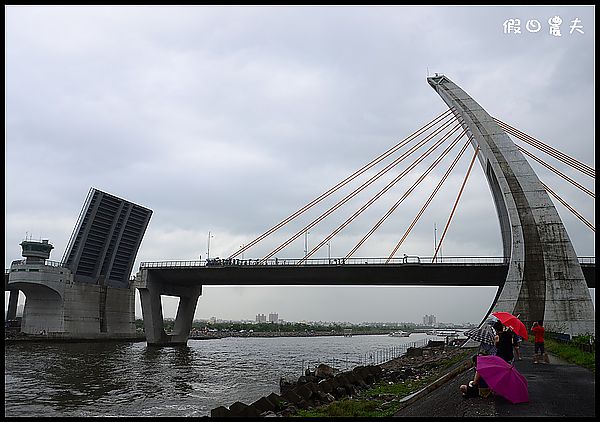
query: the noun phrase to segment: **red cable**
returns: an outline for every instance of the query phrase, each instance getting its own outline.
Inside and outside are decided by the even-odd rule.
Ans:
[[[305,232],[314,226],[332,213],[375,181],[423,145],[439,132],[449,126],[452,121],[450,121],[423,140],[411,148],[393,161],[364,183],[333,206],[328,210],[299,231],[294,235],[264,257],[262,258],[261,262],[265,261],[295,240]],[[452,130],[455,131],[461,124],[457,123]]]
[[[444,175],[438,183],[436,187],[427,200],[400,240],[390,254],[388,258],[385,263],[388,264],[393,257],[412,229],[426,209],[445,181],[460,159],[463,155],[472,139],[471,136],[464,145],[457,156],[449,167]]]
[[[426,151],[401,173],[389,183],[357,211],[320,243],[298,262],[298,265],[302,263],[346,226],[355,218],[392,187],[396,183],[413,169],[417,165],[436,149],[450,136],[459,129],[460,124],[457,124],[452,130],[451,132],[446,135],[442,139],[438,141]]]
[[[339,189],[344,186],[352,180],[371,168],[405,145],[417,136],[428,129],[433,125],[437,124],[439,119],[445,120],[453,110],[451,108],[435,118],[407,137],[402,141],[382,154],[330,189],[316,198],[288,217],[231,255],[229,259],[234,258],[256,244],[260,241],[292,220]]]
[[[448,220],[445,227],[439,243],[436,248],[434,256],[431,258],[433,263],[438,253],[439,248],[440,248],[452,218],[457,207],[458,203],[470,174],[476,157],[479,150],[479,144],[475,151],[467,172],[464,179],[460,190]]]

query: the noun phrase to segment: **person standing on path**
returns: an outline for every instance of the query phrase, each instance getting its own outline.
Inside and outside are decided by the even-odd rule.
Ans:
[[[514,352],[514,356],[516,360],[522,360],[521,354],[520,351],[520,344],[523,340],[521,336],[517,335],[514,331],[512,331],[513,335]],[[520,314],[517,314],[516,317],[520,319]]]
[[[497,349],[496,356],[500,357],[511,364],[514,358],[513,350],[514,346],[513,341],[514,337],[513,336],[512,330],[505,330],[503,325],[500,321],[496,321],[493,326],[496,332],[495,341],[495,345]]]
[[[533,323],[531,330],[534,334],[534,353],[533,362],[534,364],[541,360],[544,362],[543,358],[545,353],[544,342],[544,334],[545,330],[543,326],[543,320],[538,321]],[[538,356],[538,350],[539,352],[539,359]]]

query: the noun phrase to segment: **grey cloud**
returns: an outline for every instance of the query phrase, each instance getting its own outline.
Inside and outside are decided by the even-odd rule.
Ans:
[[[180,6],[24,7],[8,6],[6,16],[5,266],[19,256],[18,244],[27,232],[51,239],[56,246],[51,259],[60,259],[89,188],[94,186],[154,210],[137,260],[192,259],[206,255],[208,230],[215,234],[210,255],[228,256],[445,110],[444,104],[426,82],[427,71],[445,73],[485,107],[490,114],[594,167],[594,7],[574,6],[517,7],[491,6],[208,7]],[[444,255],[500,255],[501,242],[494,206],[481,169],[477,163],[443,245]],[[472,152],[470,148],[401,249],[419,255],[432,255],[435,223],[439,234],[446,222]],[[398,241],[445,170],[441,165],[357,252],[363,256],[386,255]],[[332,254],[345,255],[415,180],[414,175],[398,185],[331,241]],[[305,315],[285,304],[289,319],[309,318],[419,320],[426,311],[406,305],[406,313],[350,314],[343,309],[326,315],[317,304]],[[284,311],[266,308],[288,301],[288,290],[262,291],[217,317],[252,318],[257,312]],[[562,39],[543,33],[502,34],[502,22],[509,18],[546,20],[557,14],[564,18]],[[276,233],[275,238],[246,252],[248,258],[267,253],[344,196],[341,191],[309,213]],[[472,289],[472,297],[481,307],[460,315],[439,299],[448,294],[441,289],[428,289],[426,295],[447,318],[478,320],[496,291]],[[310,231],[309,244],[314,246],[387,182],[391,175]],[[594,202],[534,162],[541,179],[562,193],[568,202],[593,222]],[[579,255],[595,255],[594,234],[560,205],[556,204]],[[212,308],[216,314],[231,292],[215,289],[197,309],[197,316],[208,317]],[[349,289],[347,295],[361,295],[392,308],[384,292]],[[302,236],[281,254],[295,258],[304,251]],[[568,34],[569,20],[580,17],[586,34]],[[592,190],[593,183],[554,161],[550,162]],[[407,288],[396,290],[411,303],[421,300],[422,294]],[[306,300],[320,293],[306,290]],[[175,311],[169,300],[167,313]],[[326,256],[325,248],[314,256]]]

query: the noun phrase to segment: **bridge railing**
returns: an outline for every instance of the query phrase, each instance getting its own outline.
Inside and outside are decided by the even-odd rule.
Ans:
[[[140,262],[140,268],[194,268],[208,266],[280,266],[311,265],[362,265],[409,264],[495,264],[507,264],[507,260],[503,257],[487,257],[483,256],[471,257],[436,257],[435,260],[431,257],[410,256],[406,256],[392,259],[387,262],[388,258],[316,258],[304,260],[296,258],[274,258],[266,260],[256,259],[222,259],[218,258],[200,261],[186,261],[172,260],[166,261],[144,262]]]
[[[374,349],[363,354],[357,354],[353,355],[347,354],[343,357],[323,357],[319,359],[302,360],[302,376],[307,368],[310,371],[314,372],[319,364],[326,364],[340,371],[346,371],[358,366],[375,365],[379,365],[405,355],[409,348],[424,348],[428,343],[430,339],[422,339],[422,340],[389,347],[382,349]]]
[[[50,260],[45,260],[43,265],[47,266],[56,267],[60,267],[64,266],[63,262],[54,261]],[[26,265],[26,259],[21,259],[23,260],[18,260],[12,261],[11,266],[18,265]],[[10,269],[7,269],[7,272],[10,272]]]
[[[206,261],[181,261],[173,260],[171,261],[166,261],[144,262],[140,262],[140,268],[150,268],[171,267],[192,267],[207,266]]]
[[[508,258],[502,257],[478,256],[464,256],[434,257],[426,257],[407,255],[403,257],[394,258],[386,262],[389,258],[315,258],[304,260],[296,258],[274,258],[266,260],[256,259],[224,259],[216,258],[208,260],[196,261],[185,261],[177,260],[146,262],[141,262],[140,268],[194,268],[208,266],[282,266],[309,265],[356,265],[417,264],[467,264],[487,265],[508,264]],[[595,257],[579,257],[579,262],[583,264],[595,264]]]

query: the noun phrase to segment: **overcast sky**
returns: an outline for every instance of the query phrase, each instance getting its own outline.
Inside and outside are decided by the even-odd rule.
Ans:
[[[89,189],[94,187],[154,210],[137,256],[134,273],[142,261],[206,259],[210,230],[210,257],[228,256],[444,111],[446,105],[425,81],[428,74],[443,73],[460,86],[493,116],[594,167],[595,7],[457,7],[351,6],[313,7],[145,6],[24,7],[5,7],[5,118],[5,267],[20,256],[19,243],[27,236],[49,239],[54,248],[50,259],[60,261]],[[276,312],[284,320],[371,321],[421,321],[424,314],[435,314],[439,322],[479,322],[495,296],[496,288],[336,287],[207,287],[198,301],[195,318],[254,319],[256,314]],[[442,246],[442,256],[502,256],[498,218],[483,172],[476,162]],[[453,206],[473,152],[471,147],[397,253],[431,257]],[[395,212],[353,256],[387,257],[449,165],[450,157]],[[421,173],[413,174],[406,183],[392,190],[313,257],[343,257]],[[594,200],[530,159],[540,178],[588,220],[594,223]],[[578,256],[595,256],[594,233],[555,200]],[[333,200],[245,252],[243,258],[261,258],[328,208]],[[381,184],[316,226],[305,236],[310,250],[380,188]],[[518,140],[514,140],[593,191],[595,182]],[[303,235],[277,256],[301,258],[305,239]],[[177,299],[163,298],[165,317],[175,317]],[[504,33],[504,21],[519,18],[521,33]],[[561,17],[560,37],[550,34],[549,18]],[[136,293],[136,315],[142,314]]]

